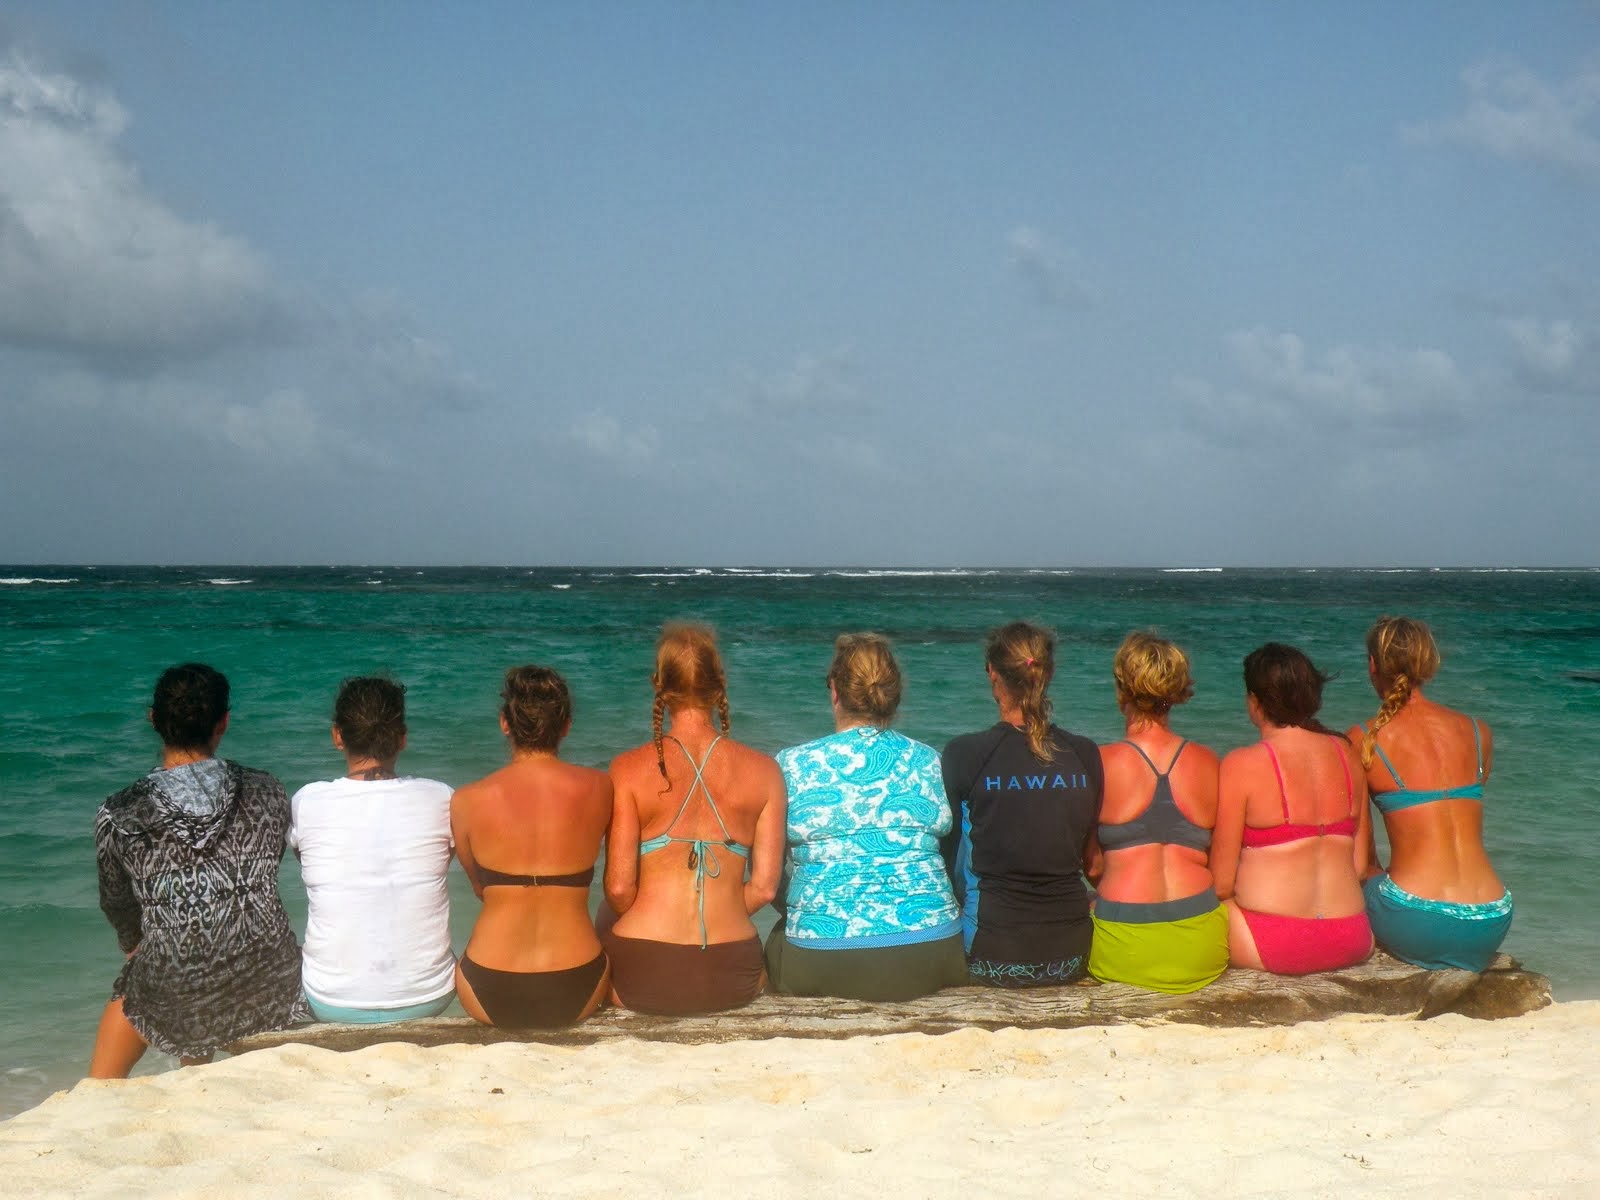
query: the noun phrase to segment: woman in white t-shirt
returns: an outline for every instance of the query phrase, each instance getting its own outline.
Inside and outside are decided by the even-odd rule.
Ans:
[[[403,687],[387,678],[361,677],[344,680],[335,703],[332,744],[344,753],[349,768],[343,778],[303,786],[293,797],[289,844],[298,856],[308,900],[301,981],[313,1014],[321,1021],[379,1023],[438,1015],[448,1007],[455,995],[446,876],[454,848],[449,817],[452,788],[435,780],[397,775],[396,760],[406,743]]]

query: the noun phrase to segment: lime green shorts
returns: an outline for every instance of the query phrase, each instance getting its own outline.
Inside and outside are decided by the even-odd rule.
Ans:
[[[1195,896],[1167,902],[1144,904],[1099,900],[1093,916],[1094,932],[1088,972],[1100,981],[1125,983],[1157,992],[1180,994],[1196,991],[1216,980],[1228,966],[1230,920],[1211,889]]]

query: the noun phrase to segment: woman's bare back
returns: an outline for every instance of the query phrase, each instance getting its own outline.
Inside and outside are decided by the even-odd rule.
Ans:
[[[662,740],[665,780],[652,742],[623,753],[610,766],[617,799],[607,846],[606,892],[619,917],[615,931],[622,936],[684,944],[735,941],[755,935],[749,916],[775,894],[783,853],[785,794],[781,772],[772,758],[716,732],[709,722],[684,714]]]

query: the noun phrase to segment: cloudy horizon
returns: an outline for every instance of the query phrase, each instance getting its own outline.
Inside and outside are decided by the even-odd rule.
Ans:
[[[1600,435],[1600,5],[1577,0],[1523,7],[1483,3],[1353,7],[829,5],[803,11],[573,5],[412,8],[214,5],[0,4],[0,562],[1009,566],[1593,566],[1600,491],[1592,461]]]

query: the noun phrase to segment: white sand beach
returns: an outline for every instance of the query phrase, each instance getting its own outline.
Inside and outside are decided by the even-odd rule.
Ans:
[[[903,1035],[828,1042],[792,1039],[686,1046],[631,1041],[572,1048],[517,1044],[431,1049],[389,1044],[345,1055],[298,1045],[256,1052],[203,1067],[116,1083],[85,1082],[0,1126],[0,1176],[6,1196],[341,1197],[738,1195],[949,1196],[1094,1192],[1135,1196],[1450,1196],[1589,1197],[1600,1193],[1600,1002],[1565,1003],[1513,1020],[1345,1018],[1290,1027],[1242,1030],[1171,1026]]]

